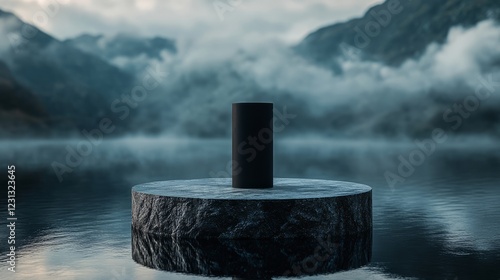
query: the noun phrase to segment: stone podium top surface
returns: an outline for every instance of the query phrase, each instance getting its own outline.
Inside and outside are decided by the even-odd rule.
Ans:
[[[239,200],[272,200],[305,199],[339,197],[359,194],[368,192],[373,189],[366,185],[350,182],[313,179],[275,178],[273,188],[261,189],[248,189],[232,188],[232,182],[231,178],[208,178],[206,179],[180,180],[162,181],[148,183],[137,185],[132,188],[132,192],[169,197],[197,198],[204,199]]]

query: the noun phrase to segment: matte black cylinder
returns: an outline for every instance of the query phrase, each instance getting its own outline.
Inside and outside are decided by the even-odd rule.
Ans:
[[[232,103],[232,158],[233,162],[232,175],[232,186],[235,188],[272,188],[273,184],[273,103]]]

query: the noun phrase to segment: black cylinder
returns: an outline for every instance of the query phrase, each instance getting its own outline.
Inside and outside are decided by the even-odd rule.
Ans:
[[[232,158],[233,162],[232,173],[232,186],[235,188],[272,188],[273,184],[273,103],[232,103]]]

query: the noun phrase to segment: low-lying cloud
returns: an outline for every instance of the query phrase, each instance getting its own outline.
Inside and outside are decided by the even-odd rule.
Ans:
[[[445,109],[474,93],[481,81],[492,75],[493,80],[500,81],[500,48],[500,28],[493,20],[486,20],[470,28],[456,27],[451,29],[445,44],[432,43],[420,57],[408,60],[398,67],[390,67],[381,62],[354,60],[342,56],[337,58],[342,74],[336,74],[329,69],[316,65],[297,54],[287,45],[275,40],[253,40],[247,37],[238,44],[224,44],[223,40],[206,35],[180,49],[179,55],[166,63],[171,72],[163,95],[152,97],[152,103],[161,104],[169,110],[167,121],[161,124],[167,132],[174,128],[181,132],[220,135],[228,132],[230,102],[254,100],[273,101],[279,106],[288,106],[299,115],[295,128],[300,130],[319,129],[341,135],[400,134],[414,136],[437,125]],[[492,94],[476,113],[480,119],[481,109],[492,108],[500,103],[500,86],[496,83],[496,94]],[[491,120],[483,119],[487,125],[491,125]],[[143,124],[149,120],[142,119]]]

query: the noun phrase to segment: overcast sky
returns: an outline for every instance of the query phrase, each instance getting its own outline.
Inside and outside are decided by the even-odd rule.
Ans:
[[[35,25],[59,39],[64,39],[84,33],[98,34],[103,33],[111,35],[120,32],[134,33],[145,36],[158,35],[180,39],[191,38],[207,33],[231,36],[238,34],[276,38],[287,43],[296,43],[310,32],[320,27],[362,15],[369,7],[384,1],[378,0],[352,0],[348,1],[314,0],[303,1],[295,0],[276,0],[272,1],[258,0],[187,0],[179,1],[167,0],[163,1],[155,0],[0,0],[0,8],[13,12],[26,21]],[[218,14],[214,5],[219,7]],[[231,11],[223,10],[230,7]]]

